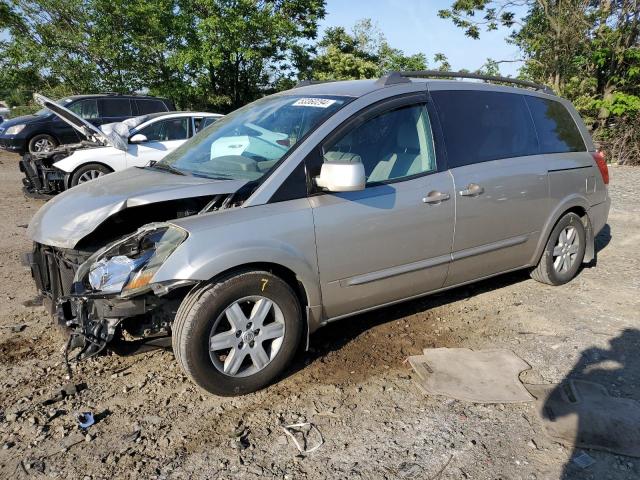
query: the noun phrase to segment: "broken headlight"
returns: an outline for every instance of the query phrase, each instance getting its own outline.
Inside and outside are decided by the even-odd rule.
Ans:
[[[158,228],[141,230],[121,241],[111,245],[92,260],[86,279],[93,290],[103,293],[121,293],[127,296],[140,293],[149,288],[151,280],[160,267],[169,256],[187,237],[187,233],[182,229],[172,226],[163,226]]]

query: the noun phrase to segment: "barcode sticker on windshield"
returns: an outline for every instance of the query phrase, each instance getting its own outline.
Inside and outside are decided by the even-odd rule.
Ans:
[[[326,108],[330,106],[336,102],[336,100],[320,98],[299,98],[292,106],[316,107],[321,108]]]

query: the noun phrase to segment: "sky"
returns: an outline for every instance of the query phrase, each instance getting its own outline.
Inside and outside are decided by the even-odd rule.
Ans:
[[[475,70],[484,64],[487,58],[498,60],[515,60],[519,58],[518,49],[504,41],[510,31],[503,29],[492,32],[482,32],[478,41],[465,37],[463,29],[454,26],[450,20],[440,19],[437,15],[438,10],[450,7],[454,0],[327,0],[326,6],[327,14],[321,24],[321,34],[327,27],[344,26],[349,32],[357,21],[363,18],[371,18],[384,34],[391,47],[403,50],[405,54],[425,53],[432,67],[434,66],[433,57],[434,53],[445,53],[454,70],[464,69]],[[502,63],[500,67],[501,74],[516,76],[520,63]]]
[[[505,41],[508,31],[504,29],[492,32],[482,32],[479,40],[474,40],[465,36],[463,30],[453,25],[451,21],[440,19],[437,15],[438,10],[449,7],[454,0],[327,0],[326,6],[327,14],[321,23],[320,34],[328,27],[343,26],[349,31],[358,20],[365,18],[371,18],[384,34],[392,47],[401,49],[407,54],[426,53],[430,66],[434,66],[433,57],[434,53],[445,53],[454,70],[464,69],[475,70],[482,66],[488,57],[497,60],[515,60],[519,58],[518,49]],[[500,69],[502,74],[515,76],[521,63],[502,63]],[[0,40],[7,37],[0,30]]]

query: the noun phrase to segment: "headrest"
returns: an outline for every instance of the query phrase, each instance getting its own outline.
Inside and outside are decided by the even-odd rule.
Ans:
[[[411,122],[406,122],[398,128],[397,137],[397,145],[400,150],[410,152],[415,152],[420,150],[420,144],[416,128],[416,124]]]
[[[325,153],[323,157],[326,162],[340,162],[357,163],[361,162],[361,158],[359,155],[348,152],[330,151]]]

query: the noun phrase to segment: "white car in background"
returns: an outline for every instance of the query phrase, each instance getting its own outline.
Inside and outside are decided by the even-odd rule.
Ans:
[[[165,112],[153,113],[131,118],[120,122],[105,124],[98,127],[88,122],[65,107],[43,96],[36,93],[33,100],[53,113],[80,133],[82,140],[78,143],[61,145],[46,152],[25,154],[19,163],[19,168],[24,173],[23,190],[26,195],[47,198],[76,185],[110,173],[132,167],[144,167],[163,158],[201,130],[221,118],[220,114],[204,112]]]
[[[65,172],[68,177],[67,188],[99,177],[105,174],[131,167],[141,167],[160,160],[181,145],[196,133],[223,115],[204,112],[162,112],[132,118],[118,123],[101,125],[100,130],[109,137],[111,146],[76,150],[73,154],[53,164],[53,167]],[[114,141],[114,139],[121,138],[122,142]]]

